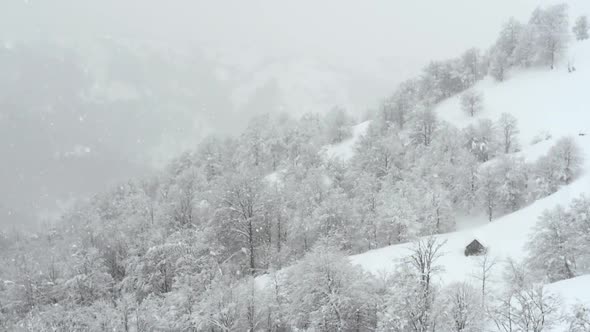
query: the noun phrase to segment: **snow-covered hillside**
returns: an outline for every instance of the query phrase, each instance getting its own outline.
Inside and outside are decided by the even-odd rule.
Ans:
[[[520,210],[485,223],[471,228],[436,236],[446,242],[442,249],[444,255],[439,261],[445,270],[439,275],[443,282],[462,281],[473,281],[480,259],[464,256],[464,249],[472,240],[477,239],[489,248],[490,255],[500,263],[507,258],[522,259],[526,256],[525,246],[540,215],[545,210],[560,205],[565,206],[581,194],[590,194],[590,136],[578,135],[590,131],[590,95],[587,90],[590,85],[590,42],[573,44],[568,57],[576,67],[576,72],[569,73],[565,64],[552,71],[540,69],[514,73],[504,82],[499,83],[487,78],[474,87],[484,94],[484,111],[474,118],[469,118],[461,109],[458,95],[443,102],[435,109],[439,117],[460,127],[464,127],[480,119],[486,118],[497,120],[502,112],[512,113],[519,121],[522,151],[518,153],[528,161],[534,161],[547,152],[556,139],[562,136],[572,136],[585,153],[584,174],[571,184],[562,188],[554,194],[539,200]],[[408,256],[412,245],[408,243],[383,248],[350,257],[352,262],[375,274],[392,272],[401,259]],[[590,276],[584,276],[571,280],[567,280],[546,286],[550,291],[560,295],[568,306],[579,300],[590,305],[590,295],[578,291],[590,289]],[[533,138],[543,131],[548,131],[554,138],[531,145]],[[502,268],[496,268],[491,279],[500,287]]]
[[[483,111],[479,114],[472,118],[467,116],[460,106],[460,96],[453,97],[441,103],[437,110],[438,115],[443,119],[459,126],[466,126],[483,118],[489,118],[495,121],[504,111],[513,115],[519,120],[522,145],[530,143],[534,137],[545,131],[549,132],[554,137],[559,137],[565,135],[576,135],[580,132],[590,132],[590,123],[586,120],[590,119],[590,94],[588,94],[588,86],[590,74],[590,43],[585,42],[572,45],[567,60],[577,68],[575,72],[569,73],[567,69],[567,62],[562,64],[552,71],[541,68],[509,74],[507,80],[503,82],[497,82],[489,77],[475,85],[474,89],[483,93]]]
[[[576,278],[560,281],[546,286],[545,290],[557,295],[561,305],[564,310],[568,310],[580,304],[586,304],[590,303],[590,275],[584,275]],[[567,331],[569,325],[567,321],[560,322],[554,330],[557,331]]]
[[[577,143],[585,148],[586,160],[585,167],[586,173],[572,184],[563,188],[556,193],[540,200],[520,210],[477,227],[437,236],[441,241],[447,241],[443,248],[445,255],[438,261],[446,270],[441,275],[444,282],[469,280],[475,271],[479,263],[477,258],[464,256],[464,249],[472,240],[476,239],[489,249],[492,256],[500,260],[508,258],[520,259],[524,257],[526,253],[524,248],[538,217],[544,210],[560,204],[566,206],[573,199],[584,193],[590,193],[590,137],[577,137]],[[383,248],[352,256],[350,260],[375,274],[393,271],[398,261],[408,256],[412,243],[407,243]],[[538,149],[531,149],[536,153]]]
[[[347,161],[354,155],[355,151],[355,146],[359,140],[366,132],[369,126],[370,121],[366,121],[352,127],[352,136],[349,138],[337,144],[329,145],[325,147],[324,151],[326,156],[331,159],[338,159],[342,161]]]

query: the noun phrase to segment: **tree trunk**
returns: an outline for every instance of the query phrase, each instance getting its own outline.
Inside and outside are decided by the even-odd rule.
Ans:
[[[250,274],[254,275],[255,270],[255,263],[254,242],[254,238],[252,221],[251,217],[248,221],[248,238],[249,246]]]
[[[574,278],[575,276],[567,259],[566,257],[564,260],[564,265],[568,279]]]

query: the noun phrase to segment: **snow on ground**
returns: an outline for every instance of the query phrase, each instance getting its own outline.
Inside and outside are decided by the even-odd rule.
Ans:
[[[525,145],[525,149],[513,154],[516,157],[521,157],[525,162],[529,163],[533,163],[543,156],[547,154],[549,150],[556,142],[561,136],[559,137],[553,137],[531,145]],[[574,136],[573,134],[569,136]]]
[[[590,275],[586,275],[575,278],[561,281],[547,285],[544,289],[559,296],[561,303],[565,306],[569,307],[578,303],[585,303],[590,304]]]
[[[586,275],[571,279],[565,280],[550,284],[545,287],[545,290],[555,295],[559,298],[563,311],[568,311],[575,305],[583,303],[590,306],[590,275]],[[568,331],[568,322],[563,322],[555,327],[552,331]]]
[[[364,136],[368,128],[370,121],[366,121],[352,127],[352,137],[337,144],[329,145],[324,148],[324,152],[327,157],[331,159],[339,159],[342,161],[348,161],[354,155],[355,149],[354,149],[356,144],[361,137]]]
[[[438,114],[441,118],[454,124],[463,127],[476,122],[480,119],[487,118],[497,120],[502,112],[506,112],[512,114],[518,119],[521,132],[521,141],[523,146],[530,143],[533,138],[543,131],[548,131],[554,138],[566,135],[576,135],[580,132],[590,133],[590,122],[582,120],[589,119],[590,107],[590,93],[588,93],[588,86],[590,75],[590,42],[583,42],[572,45],[569,58],[573,61],[577,71],[568,74],[566,62],[552,71],[543,68],[509,74],[507,79],[503,82],[496,82],[487,77],[473,88],[483,93],[484,110],[474,118],[467,117],[461,109],[460,102],[460,96],[455,96],[441,103],[437,110]]]
[[[442,282],[463,281],[470,281],[478,265],[479,257],[464,257],[464,249],[472,240],[477,239],[485,246],[489,248],[490,255],[498,261],[502,261],[510,257],[518,260],[526,256],[525,246],[536,223],[538,218],[543,211],[559,204],[568,205],[570,201],[581,194],[590,192],[590,137],[585,137],[576,137],[577,143],[585,148],[586,160],[585,165],[586,173],[570,185],[564,187],[556,193],[536,201],[530,205],[518,211],[501,217],[479,227],[469,228],[456,232],[435,236],[441,241],[447,241],[441,250],[445,253],[438,262],[446,269],[441,275]],[[376,274],[393,272],[400,260],[410,255],[411,243],[406,243],[373,250],[362,254],[351,256],[351,262],[359,265],[369,272]],[[501,267],[496,271],[501,274]]]
[[[590,43],[576,44],[571,51],[575,54],[577,71],[570,74],[562,66],[556,70],[533,70],[513,74],[506,82],[500,83],[485,80],[476,87],[484,93],[486,110],[473,120],[460,111],[459,97],[454,97],[440,104],[436,110],[440,117],[460,127],[466,126],[480,118],[498,119],[501,113],[508,112],[515,116],[519,121],[522,150],[516,154],[528,162],[533,162],[546,153],[560,136],[572,136],[585,153],[584,172],[576,181],[545,198],[538,200],[518,211],[495,219],[491,222],[483,222],[481,215],[471,218],[462,216],[458,220],[459,231],[435,236],[441,241],[446,241],[441,250],[445,253],[438,262],[444,269],[439,276],[442,282],[465,281],[475,282],[475,277],[481,257],[464,257],[464,249],[472,240],[477,239],[488,248],[490,255],[498,264],[491,273],[490,286],[501,286],[502,263],[508,258],[519,260],[526,257],[525,246],[539,217],[543,211],[559,205],[569,205],[570,201],[582,194],[590,194],[590,94],[586,92],[590,82]],[[394,271],[399,262],[411,254],[412,243],[404,243],[370,251],[350,257],[351,262],[376,275],[388,274]],[[590,305],[590,275],[547,285],[548,289],[562,297],[564,310],[579,301]],[[329,158],[339,158],[345,161],[353,157],[355,144],[366,131],[370,122],[364,122],[354,127],[353,137],[339,144],[328,146],[324,151]],[[553,138],[531,144],[532,139],[545,131],[551,132]],[[257,281],[262,285],[268,282],[268,276],[261,276]],[[579,132],[587,132],[587,136],[579,136]]]
[[[550,196],[537,201],[516,212],[498,218],[489,223],[481,223],[481,217],[476,217],[472,220],[466,217],[460,217],[459,231],[436,236],[440,240],[446,242],[442,249],[445,254],[438,262],[444,267],[444,271],[440,276],[443,282],[462,281],[472,280],[480,258],[464,256],[464,249],[473,239],[477,239],[489,248],[490,255],[500,262],[508,258],[521,259],[526,256],[525,246],[538,219],[542,212],[559,204],[568,205],[571,200],[584,193],[590,194],[590,94],[586,91],[590,83],[590,42],[574,44],[570,51],[569,59],[575,59],[576,72],[569,74],[564,64],[555,70],[539,69],[513,73],[505,82],[499,83],[487,79],[479,83],[475,88],[484,94],[484,111],[474,118],[467,117],[461,109],[458,95],[443,102],[435,110],[441,118],[460,127],[464,127],[483,118],[498,119],[501,113],[509,112],[519,120],[520,138],[523,150],[516,154],[523,157],[526,161],[533,162],[546,153],[560,136],[573,136],[586,155],[583,175],[577,180]],[[409,255],[412,244],[407,243],[374,250],[350,257],[352,262],[375,274],[392,273],[399,261]],[[578,288],[584,283],[584,289],[590,289],[590,280],[587,276],[564,283]],[[530,141],[544,131],[551,133],[553,139],[545,140],[533,145]],[[499,266],[496,270],[495,280],[499,280],[503,267]],[[586,132],[588,136],[579,136],[579,132]],[[590,304],[590,298],[581,299]],[[560,283],[548,287],[559,287]],[[576,293],[575,289],[570,291]]]
[[[478,227],[487,223],[489,218],[487,216],[483,211],[477,215],[455,215],[455,226],[457,231],[472,229]]]

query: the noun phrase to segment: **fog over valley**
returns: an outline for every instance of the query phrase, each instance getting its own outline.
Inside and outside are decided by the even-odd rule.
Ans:
[[[361,3],[353,1],[171,1],[164,4],[158,1],[4,0],[0,13],[0,85],[0,152],[4,158],[0,168],[0,213],[7,217],[0,219],[0,225],[31,223],[53,216],[72,198],[104,190],[107,184],[145,173],[184,151],[209,134],[231,134],[242,129],[250,116],[270,112],[282,112],[298,115],[308,112],[323,112],[339,104],[361,118],[402,80],[414,74],[428,61],[453,55],[471,46],[488,46],[506,15],[525,17],[538,2],[530,0],[496,2],[455,0],[442,2],[370,1]]]

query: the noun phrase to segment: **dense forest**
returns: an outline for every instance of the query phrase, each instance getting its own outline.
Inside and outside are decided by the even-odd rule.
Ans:
[[[528,246],[530,256],[524,261],[499,262],[483,254],[477,283],[442,284],[437,278],[442,242],[432,235],[455,231],[458,217],[484,214],[489,222],[520,209],[572,182],[580,174],[584,155],[571,137],[558,138],[545,156],[531,162],[518,155],[522,144],[538,143],[552,138],[542,134],[533,142],[519,142],[519,121],[507,110],[497,119],[481,119],[475,124],[461,129],[439,119],[434,109],[439,102],[458,95],[466,118],[476,116],[485,106],[485,96],[472,86],[489,75],[499,82],[509,79],[513,71],[534,67],[545,70],[565,70],[563,55],[574,34],[579,41],[589,38],[585,16],[577,19],[572,30],[565,4],[536,9],[526,24],[510,18],[502,27],[495,44],[487,50],[469,49],[456,58],[429,63],[417,77],[407,80],[362,119],[353,118],[343,107],[335,107],[324,114],[307,114],[297,119],[287,114],[268,114],[251,119],[245,131],[234,137],[209,136],[154,175],[126,181],[108,191],[80,201],[57,221],[34,233],[16,231],[0,233],[0,329],[40,331],[481,331],[548,331],[556,321],[568,320],[572,332],[589,330],[590,308],[580,307],[564,316],[558,313],[556,299],[543,291],[542,283],[570,278],[590,271],[590,197],[579,197],[569,207],[557,207],[544,213]],[[373,275],[352,264],[346,256],[408,241],[415,243],[394,274]],[[330,158],[326,150],[350,141],[359,125],[366,127],[366,133],[358,136],[351,158]],[[506,290],[491,292],[485,285],[490,269],[505,269]]]

